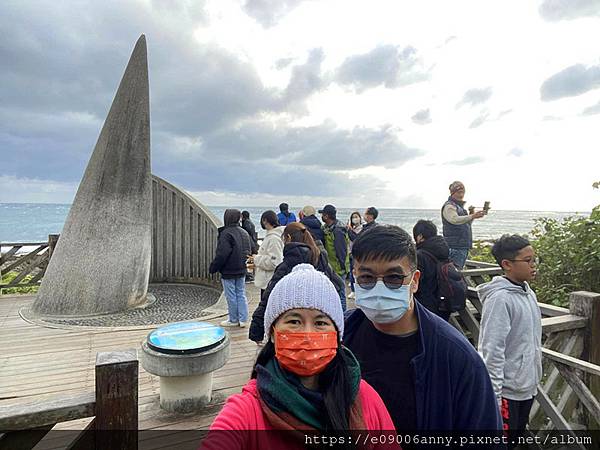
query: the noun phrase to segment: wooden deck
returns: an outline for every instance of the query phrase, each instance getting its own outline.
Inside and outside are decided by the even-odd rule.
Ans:
[[[0,406],[34,402],[39,399],[68,394],[93,392],[95,387],[94,372],[96,353],[100,351],[113,351],[139,347],[145,336],[155,327],[151,326],[143,329],[117,331],[76,329],[72,330],[47,328],[31,324],[19,318],[19,310],[33,302],[35,296],[1,296],[0,301],[0,341],[2,345],[0,355]],[[197,415],[174,415],[163,412],[159,407],[159,378],[144,371],[143,367],[139,365],[139,429],[161,431],[156,433],[146,431],[140,435],[140,448],[156,449],[163,448],[198,448],[198,433],[185,433],[180,430],[206,430],[228,396],[239,391],[248,380],[258,346],[247,338],[248,329],[229,329],[231,341],[231,356],[226,365],[215,373],[213,397],[213,404]],[[69,437],[66,433],[51,433],[35,448],[63,448]],[[83,429],[90,419],[61,423],[54,430]],[[259,291],[251,284],[246,284],[251,312],[257,306]],[[222,317],[210,321],[218,324]]]

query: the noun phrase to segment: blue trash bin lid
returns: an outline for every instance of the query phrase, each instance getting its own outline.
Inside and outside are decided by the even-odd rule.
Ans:
[[[204,322],[180,322],[161,327],[151,332],[147,337],[147,343],[150,348],[158,352],[173,354],[186,354],[202,352],[219,345],[226,337],[225,330],[218,326]]]

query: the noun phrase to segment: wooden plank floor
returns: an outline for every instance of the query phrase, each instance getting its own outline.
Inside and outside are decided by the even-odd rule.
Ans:
[[[154,328],[118,331],[78,329],[74,330],[54,329],[31,324],[21,319],[18,312],[21,308],[32,304],[35,296],[1,296],[0,304],[0,407],[32,402],[49,397],[86,392],[93,392],[95,387],[94,370],[96,353],[102,351],[113,351],[132,348],[138,349],[145,336]],[[163,448],[198,448],[198,433],[185,432],[181,430],[206,430],[228,396],[241,391],[241,387],[248,381],[258,346],[247,338],[248,329],[230,328],[231,356],[226,365],[214,374],[213,403],[200,413],[191,415],[176,415],[163,412],[159,407],[159,379],[139,367],[139,430],[151,430],[140,435],[140,448],[156,449]],[[36,448],[62,448],[69,439],[67,432],[49,434]],[[54,430],[76,430],[84,428],[89,419],[58,424]],[[251,284],[246,284],[251,313],[258,303],[259,291]],[[221,317],[210,321],[217,324],[225,318]]]

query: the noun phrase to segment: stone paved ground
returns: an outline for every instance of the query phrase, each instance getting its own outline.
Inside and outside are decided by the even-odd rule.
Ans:
[[[144,308],[139,308],[116,314],[74,319],[54,318],[44,318],[43,322],[51,324],[99,327],[119,327],[153,325],[188,320],[201,317],[207,314],[202,311],[216,303],[220,295],[220,291],[213,288],[195,285],[175,284],[151,284],[148,291],[157,299]],[[25,316],[28,317],[28,313],[24,311]]]

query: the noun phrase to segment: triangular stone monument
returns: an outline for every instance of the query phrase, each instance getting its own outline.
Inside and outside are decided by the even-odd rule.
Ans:
[[[136,44],[77,192],[56,248],[53,254],[32,309],[35,315],[79,316],[112,313],[125,310],[145,303],[149,277],[151,254],[152,207],[150,154],[149,93],[146,40],[143,34]]]

